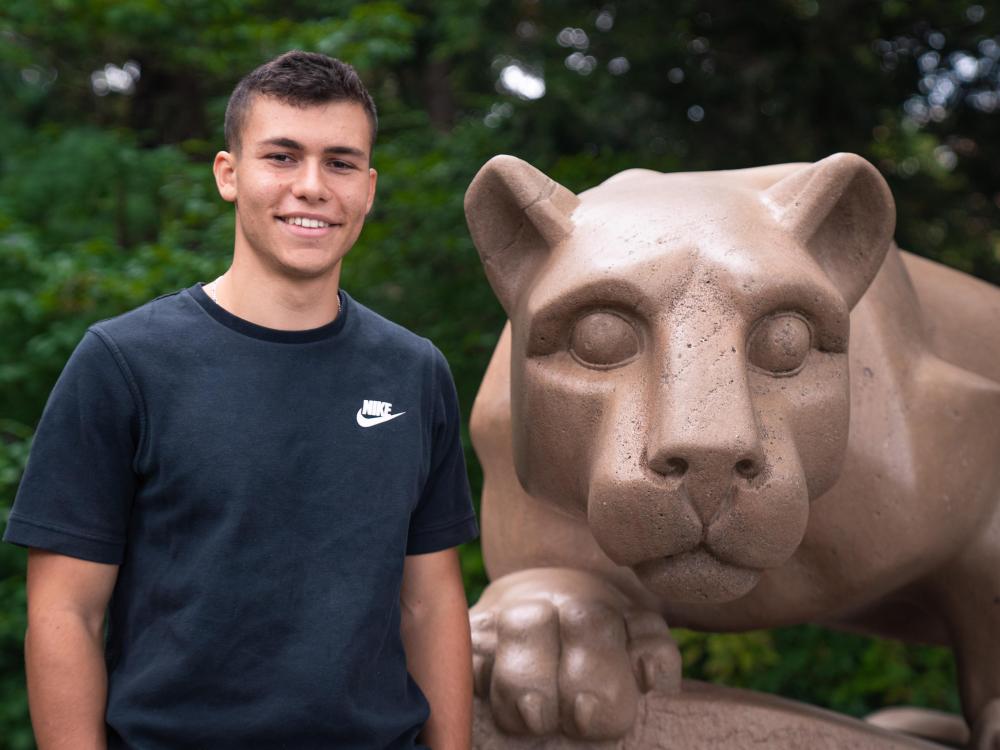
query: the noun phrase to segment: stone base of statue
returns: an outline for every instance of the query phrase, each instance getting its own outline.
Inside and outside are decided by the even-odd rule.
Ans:
[[[474,706],[473,747],[477,750],[649,750],[803,750],[940,750],[947,747],[877,727],[869,723],[776,696],[693,681],[684,681],[681,692],[670,695],[651,693],[643,697],[635,725],[626,737],[618,741],[588,742],[557,735],[542,737],[517,737],[502,733],[495,726],[487,703],[477,698]]]

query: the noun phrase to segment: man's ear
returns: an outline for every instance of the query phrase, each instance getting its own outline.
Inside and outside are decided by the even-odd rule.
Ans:
[[[861,157],[851,153],[838,153],[790,174],[764,192],[764,200],[780,225],[801,243],[838,287],[849,307],[853,308],[878,272],[892,239],[895,226],[895,204],[888,186],[876,168]]]
[[[569,216],[579,203],[577,196],[522,160],[512,156],[500,155],[489,160],[476,175],[465,195],[465,212],[472,239],[480,255],[488,279],[502,306],[511,315],[519,298],[553,247],[571,234],[573,226]]]
[[[367,204],[365,213],[366,217],[371,211],[374,202],[376,191],[377,179],[378,175],[376,170],[373,168],[369,168],[369,184]]]
[[[221,197],[228,202],[235,202],[237,197],[237,190],[235,164],[235,157],[231,152],[221,151],[216,154],[213,164],[213,171],[218,191]]]

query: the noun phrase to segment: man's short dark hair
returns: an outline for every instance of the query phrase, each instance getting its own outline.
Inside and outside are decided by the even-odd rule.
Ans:
[[[302,107],[345,101],[357,103],[365,110],[371,125],[371,143],[374,144],[377,128],[377,116],[375,104],[354,68],[348,64],[323,54],[294,50],[283,54],[260,66],[244,77],[236,86],[229,100],[225,115],[224,131],[228,151],[239,151],[242,133],[254,98],[259,95],[269,96],[291,105]]]

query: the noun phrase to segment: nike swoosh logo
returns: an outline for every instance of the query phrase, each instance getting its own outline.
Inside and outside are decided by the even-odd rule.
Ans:
[[[365,428],[373,426],[387,422],[398,417],[402,416],[407,412],[403,412],[377,417],[367,417],[362,415],[362,410],[359,409],[356,416],[358,425]]]

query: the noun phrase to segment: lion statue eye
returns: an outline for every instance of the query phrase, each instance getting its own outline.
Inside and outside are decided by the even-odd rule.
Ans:
[[[632,325],[617,314],[602,311],[588,314],[578,320],[573,329],[570,340],[570,352],[580,363],[593,368],[611,368],[627,363],[639,353],[639,339]]]
[[[748,357],[751,364],[760,369],[776,375],[792,375],[801,368],[811,348],[811,327],[800,315],[792,313],[781,313],[763,319],[756,324],[749,337],[748,348]]]

